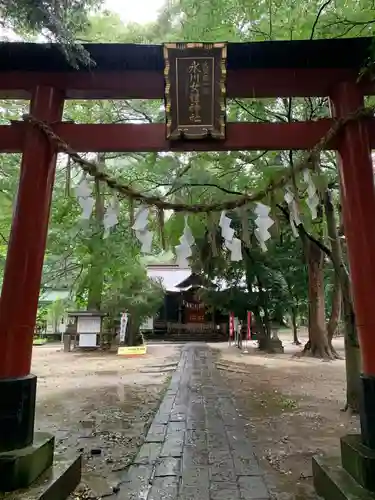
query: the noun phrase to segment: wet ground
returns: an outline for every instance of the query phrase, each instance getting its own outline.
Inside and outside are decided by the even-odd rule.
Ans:
[[[340,437],[348,433],[359,432],[359,419],[348,412],[342,412],[346,402],[345,387],[345,359],[328,362],[308,357],[295,356],[302,348],[291,344],[292,334],[288,332],[280,336],[286,349],[284,354],[262,354],[253,345],[249,345],[248,354],[241,354],[237,348],[228,348],[227,344],[212,344],[217,356],[217,366],[227,387],[235,399],[238,409],[247,419],[249,424],[245,431],[251,436],[263,469],[276,500],[304,500],[317,499],[312,482],[311,457],[316,454],[339,455]],[[334,342],[336,350],[344,357],[344,343],[342,338],[336,338]],[[307,341],[306,334],[301,334],[301,342]]]
[[[223,384],[220,374],[215,367],[212,353],[205,344],[188,344],[184,347],[178,367],[136,459],[126,473],[122,476],[115,494],[110,499],[117,500],[266,500],[271,498],[250,437],[245,432],[248,422],[236,409],[230,392]]]
[[[116,355],[98,352],[84,353],[62,353],[60,345],[35,347],[33,353],[33,371],[38,377],[36,429],[46,431],[56,436],[56,452],[83,452],[84,459],[83,480],[81,487],[73,498],[98,498],[112,492],[112,487],[117,484],[120,476],[136,454],[159,403],[171,375],[179,359],[180,347],[176,345],[148,345],[148,355],[137,358],[121,358]]]
[[[159,500],[251,499],[304,500],[317,499],[312,486],[311,457],[317,453],[339,454],[339,436],[358,430],[358,418],[340,411],[345,405],[345,360],[330,362],[293,356],[302,349],[292,345],[290,332],[282,337],[286,350],[285,354],[263,355],[250,344],[247,355],[226,344],[214,344],[208,347],[204,344],[186,345],[178,369],[173,372],[180,358],[181,346],[164,344],[151,346],[146,357],[131,359],[118,358],[115,354],[87,353],[61,353],[59,346],[34,348],[34,372],[39,376],[38,391],[37,427],[57,435],[57,449],[84,452],[83,484],[72,498]],[[336,350],[343,353],[343,339],[335,339]],[[165,398],[158,410],[163,393]]]

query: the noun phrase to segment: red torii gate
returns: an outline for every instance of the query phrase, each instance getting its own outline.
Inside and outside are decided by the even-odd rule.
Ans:
[[[0,99],[30,99],[30,115],[46,123],[76,151],[144,152],[151,151],[268,150],[311,149],[333,124],[333,119],[305,122],[281,123],[227,123],[227,139],[220,141],[166,141],[164,124],[77,124],[61,122],[65,99],[164,99],[164,84],[162,47],[119,44],[87,45],[96,67],[73,70],[56,47],[49,45],[13,43],[0,45]],[[33,440],[36,380],[30,373],[32,345],[48,226],[57,152],[40,131],[28,123],[18,122],[0,126],[0,152],[22,153],[21,173],[4,276],[0,305],[0,452],[12,452],[30,445]],[[344,117],[364,106],[364,95],[375,95],[375,84],[368,79],[358,80],[358,73],[367,56],[372,39],[358,39],[228,44],[227,98],[260,98],[326,96],[330,97],[334,117]],[[375,281],[375,231],[371,230],[375,208],[375,197],[371,150],[375,145],[375,119],[363,119],[346,125],[344,130],[326,147],[338,150],[340,158],[341,192],[357,326],[360,339],[363,367],[363,405],[361,417],[363,443],[375,451],[375,323],[373,289]],[[0,490],[19,486],[20,482],[6,483],[2,478],[0,461]]]

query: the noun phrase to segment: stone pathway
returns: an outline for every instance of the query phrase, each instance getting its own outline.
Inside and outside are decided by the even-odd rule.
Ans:
[[[213,363],[212,356],[206,344],[187,344],[183,349],[181,359],[168,389],[136,459],[119,486],[119,491],[114,498],[123,500],[268,500],[270,497],[251,443],[246,437],[243,429],[246,422],[238,415],[228,391],[222,386],[219,374]]]

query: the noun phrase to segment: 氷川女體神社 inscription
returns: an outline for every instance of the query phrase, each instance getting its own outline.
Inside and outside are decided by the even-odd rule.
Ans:
[[[167,139],[202,139],[210,137],[217,139],[225,139],[226,50],[226,44],[222,43],[211,44],[207,43],[164,44],[165,78],[165,89],[167,129]]]

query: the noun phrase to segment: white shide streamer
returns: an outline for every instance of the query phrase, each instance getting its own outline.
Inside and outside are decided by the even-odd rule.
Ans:
[[[192,251],[191,247],[195,244],[195,240],[193,235],[191,229],[188,224],[188,216],[185,216],[185,222],[183,234],[180,238],[180,244],[175,247],[176,257],[176,261],[179,266],[183,268],[189,267],[188,258],[192,256]]]
[[[297,203],[294,196],[293,192],[288,188],[286,188],[286,192],[284,196],[284,199],[288,206],[290,222],[291,227],[293,235],[296,239],[298,236],[298,232],[297,228],[301,223],[301,222],[298,211]]]
[[[230,258],[232,262],[237,262],[242,260],[242,249],[241,240],[234,236],[235,232],[233,228],[230,226],[231,222],[230,218],[226,216],[226,212],[222,211],[219,223],[219,225],[221,228],[221,232],[222,236],[225,241],[225,246],[231,253]]]
[[[263,252],[267,251],[266,241],[271,238],[271,234],[269,232],[270,226],[271,228],[274,223],[273,219],[269,215],[271,208],[268,206],[261,203],[257,203],[254,211],[257,216],[255,223],[257,227],[255,231],[255,235]]]
[[[106,209],[103,220],[104,232],[103,238],[108,238],[111,229],[115,227],[118,223],[118,219],[119,207],[117,197],[114,195]]]
[[[308,198],[307,198],[306,202],[310,210],[311,214],[313,220],[317,218],[317,208],[319,204],[319,199],[316,188],[309,171],[305,170],[303,174],[304,181],[307,185]]]
[[[149,208],[145,206],[140,206],[135,212],[135,220],[132,228],[135,232],[136,237],[140,241],[141,245],[141,252],[143,253],[150,254],[151,252],[153,236],[153,232],[149,231],[147,227],[148,223]]]
[[[82,219],[87,220],[91,217],[95,201],[92,195],[92,190],[85,176],[82,179],[75,189],[76,196],[79,204],[82,210],[81,217]]]

